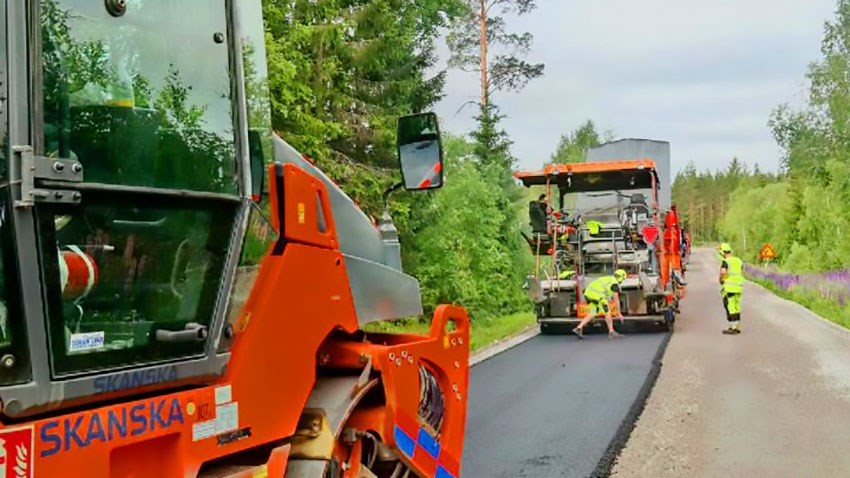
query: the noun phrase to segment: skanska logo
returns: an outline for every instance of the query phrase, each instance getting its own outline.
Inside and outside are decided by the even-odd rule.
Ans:
[[[99,377],[95,379],[94,386],[96,393],[104,393],[157,384],[176,380],[178,377],[176,366],[169,366],[156,369],[126,372],[108,376]]]
[[[175,423],[184,424],[184,419],[180,401],[177,397],[169,399],[157,399],[128,406],[121,406],[95,412],[91,414],[81,413],[48,422],[41,427],[39,436],[44,448],[41,452],[41,457],[48,457],[62,451],[67,452],[74,448],[85,448],[96,442],[107,442],[132,436],[136,436],[170,428]]]

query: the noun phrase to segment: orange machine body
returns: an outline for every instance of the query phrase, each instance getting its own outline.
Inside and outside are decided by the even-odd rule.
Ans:
[[[679,221],[678,214],[674,206],[671,210],[666,213],[663,232],[662,255],[661,261],[662,267],[662,283],[666,286],[669,282],[674,271],[679,274],[683,274],[682,267],[680,243],[681,245],[681,230],[679,226]],[[684,288],[680,288],[680,293],[684,294]]]
[[[445,305],[436,311],[429,335],[369,335],[370,341],[355,342],[331,336],[333,331],[356,332],[359,327],[343,254],[339,251],[332,212],[324,183],[294,165],[269,167],[270,184],[283,184],[284,188],[270,187],[271,218],[281,237],[267,252],[248,301],[234,324],[234,339],[226,372],[205,386],[146,396],[135,400],[62,412],[49,417],[0,428],[0,471],[19,470],[19,475],[8,473],[4,476],[58,478],[159,478],[200,476],[221,457],[241,457],[235,467],[217,477],[284,476],[294,434],[320,371],[330,367],[364,369],[364,357],[379,375],[386,405],[376,410],[360,410],[350,418],[357,427],[377,433],[385,444],[395,447],[404,462],[422,477],[459,476],[467,398],[469,321],[464,309]],[[420,365],[428,368],[438,379],[446,397],[445,420],[440,434],[425,429],[418,417]],[[343,476],[354,476],[356,465]],[[450,321],[456,326],[450,332],[446,327]]]

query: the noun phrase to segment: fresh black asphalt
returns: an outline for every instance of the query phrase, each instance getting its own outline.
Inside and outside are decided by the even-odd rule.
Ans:
[[[538,336],[471,368],[469,401],[462,470],[463,478],[531,478],[568,477],[585,478],[592,475],[615,437],[623,432],[621,425],[628,416],[634,421],[636,398],[642,395],[656,355],[667,333],[632,333],[621,339],[610,340],[604,335],[586,335],[582,341],[571,335]]]

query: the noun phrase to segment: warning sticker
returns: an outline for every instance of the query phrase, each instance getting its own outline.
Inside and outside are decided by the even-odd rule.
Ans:
[[[68,349],[69,353],[96,350],[104,347],[105,339],[105,334],[102,330],[98,332],[94,332],[74,334],[71,335]]]
[[[216,425],[216,420],[209,420],[209,421],[194,423],[192,431],[193,441],[198,441],[209,438],[213,437],[215,435]]]
[[[298,224],[305,224],[305,204],[300,202],[297,205],[297,218]]]
[[[228,403],[232,401],[232,387],[229,385],[225,386],[215,388],[215,404],[220,405]]]
[[[225,405],[216,406],[215,433],[220,434],[238,429],[238,403],[233,402]]]
[[[34,435],[32,427],[15,429],[5,429],[0,432],[0,477],[33,478]]]

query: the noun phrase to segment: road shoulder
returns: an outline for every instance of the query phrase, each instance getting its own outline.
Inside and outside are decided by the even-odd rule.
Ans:
[[[752,283],[746,284],[741,336],[725,336],[720,333],[725,324],[715,277],[715,265],[704,252],[689,278],[689,299],[684,302],[682,315],[667,350],[659,378],[633,431],[612,472],[615,477],[751,477],[844,476],[850,467],[850,457],[844,450],[850,418],[850,333],[795,303],[781,298]]]
[[[473,366],[522,343],[540,334],[539,325],[535,324],[514,334],[487,346],[483,347],[470,355],[469,365]]]

